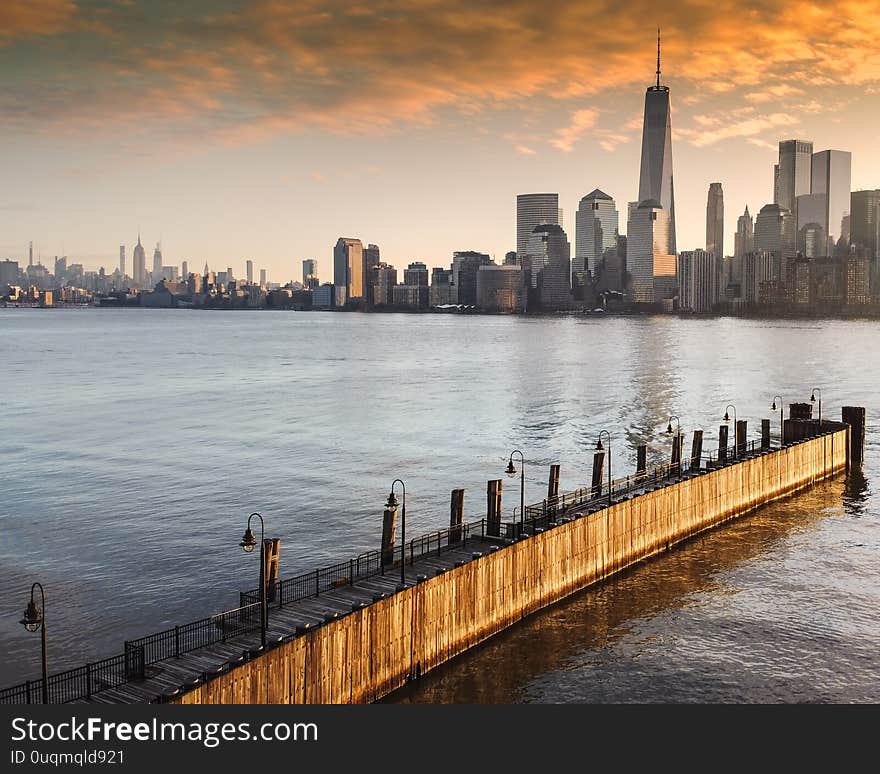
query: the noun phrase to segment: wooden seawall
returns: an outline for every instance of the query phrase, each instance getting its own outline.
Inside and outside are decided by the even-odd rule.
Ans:
[[[352,703],[373,701],[513,624],[533,612],[698,533],[846,469],[850,431],[845,424],[825,423],[833,431],[709,471],[688,474],[685,479],[574,518],[533,536],[512,543],[297,636],[172,700],[178,703]]]

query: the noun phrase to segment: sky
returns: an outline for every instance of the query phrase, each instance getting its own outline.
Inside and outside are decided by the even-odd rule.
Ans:
[[[90,268],[115,268],[121,243],[130,257],[139,229],[151,264],[152,246],[161,239],[165,263],[233,270],[242,277],[246,258],[276,282],[300,277],[302,258],[317,258],[320,278],[332,280],[332,247],[339,235],[379,244],[383,259],[401,269],[412,260],[448,267],[453,250],[481,250],[501,259],[515,247],[515,198],[518,193],[558,191],[571,244],[578,200],[598,186],[617,201],[624,232],[626,203],[637,196],[644,91],[654,79],[657,25],[663,28],[663,82],[671,91],[678,249],[704,248],[706,196],[709,182],[721,181],[725,197],[725,248],[732,253],[736,218],[747,204],[753,215],[772,198],[772,169],[779,139],[797,138],[853,153],[852,188],[880,188],[880,20],[877,0],[727,0],[543,2],[450,0],[209,0],[3,0],[0,4],[0,256],[26,262],[28,241],[47,266],[59,254]]]

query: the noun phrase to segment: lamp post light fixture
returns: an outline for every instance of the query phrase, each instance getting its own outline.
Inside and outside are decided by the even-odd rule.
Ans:
[[[42,694],[42,704],[48,704],[48,680],[47,657],[47,648],[45,618],[45,595],[43,587],[39,582],[35,582],[32,586],[28,605],[20,622],[31,633],[41,630]],[[36,606],[34,592],[39,587],[41,602],[40,607]]]
[[[386,508],[390,510],[396,510],[398,503],[395,493],[395,484],[399,483],[402,490],[401,534],[401,585],[406,586],[405,573],[405,554],[406,542],[405,538],[406,500],[406,491],[404,482],[400,479],[395,479],[392,483],[391,490],[386,503]]]
[[[612,484],[611,435],[606,429],[599,432],[596,446],[596,450],[604,450],[602,442],[602,437],[604,434],[607,438],[608,451],[607,449],[608,465],[608,501],[609,507],[612,503]]]
[[[511,452],[508,465],[505,472],[511,478],[515,477],[517,472],[513,459],[513,454],[519,454],[521,463],[520,474],[520,536],[524,531],[524,477],[525,465],[523,453],[518,449]]]
[[[734,459],[738,458],[737,429],[737,422],[736,407],[729,403],[725,410],[723,421],[726,423],[730,422],[730,417],[728,411],[729,409],[733,409],[734,435]]]
[[[678,479],[681,479],[683,461],[682,458],[682,450],[680,442],[681,430],[679,416],[673,415],[669,417],[666,433],[669,435],[673,435],[673,428],[671,424],[673,418],[677,424],[673,443],[677,445],[678,459]]]
[[[777,411],[777,399],[779,402],[778,408],[780,415],[780,448],[782,448],[784,444],[784,403],[782,397],[778,395],[775,395],[771,407],[771,411]]]
[[[814,387],[812,390],[810,400],[811,403],[816,403],[816,393],[819,392],[818,405],[818,412],[819,430],[821,434],[822,410],[822,392],[820,388]]]
[[[261,535],[259,543],[260,549],[260,583],[259,587],[260,597],[261,644],[264,648],[266,644],[267,614],[267,605],[265,559],[264,522],[263,517],[258,513],[253,513],[248,516],[246,530],[240,542],[241,548],[247,553],[251,553],[257,544],[257,541],[251,527],[251,522],[254,516],[259,519],[261,527]]]

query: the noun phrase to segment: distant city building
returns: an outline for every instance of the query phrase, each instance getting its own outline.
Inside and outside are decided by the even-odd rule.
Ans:
[[[757,250],[746,254],[743,258],[742,299],[747,305],[759,304],[763,299],[763,288],[774,280],[774,264],[778,257],[773,252]]]
[[[835,150],[825,150],[812,155],[811,180],[811,196],[821,197],[823,206],[822,219],[817,221],[825,230],[827,237],[835,243],[842,233],[843,218],[850,214],[851,198],[851,170],[852,156],[850,152]]]
[[[349,302],[364,301],[365,279],[363,271],[363,244],[360,239],[344,238],[340,236],[334,248],[334,286],[336,290],[336,305],[342,306]]]
[[[576,233],[575,256],[572,262],[572,272],[575,276],[582,272],[589,271],[595,274],[605,250],[615,247],[619,225],[619,215],[613,199],[599,189],[595,189],[580,200],[576,216]]]
[[[715,256],[720,261],[724,256],[724,206],[722,185],[719,181],[710,184],[707,198],[706,221],[706,246],[705,251]]]
[[[798,233],[798,239],[797,250],[805,257],[810,259],[823,257],[828,255],[827,245],[828,241],[826,232],[822,225],[814,221],[803,226]]]
[[[387,306],[393,304],[393,289],[397,282],[397,272],[396,268],[390,265],[380,262],[379,264],[370,268],[369,284],[372,290],[373,296],[369,303],[378,306]]]
[[[660,245],[661,255],[672,256],[672,275],[675,271],[676,237],[673,172],[670,92],[668,86],[661,86],[660,49],[660,37],[658,32],[656,83],[647,88],[645,99],[639,186],[639,206],[646,201],[657,201],[659,210],[664,213],[667,225],[662,229],[667,241],[665,245]],[[643,288],[642,296],[647,292]]]
[[[519,264],[516,251],[509,251],[505,253],[504,264],[507,265],[515,265]]]
[[[854,251],[844,260],[845,294],[845,304],[850,305],[863,305],[871,303],[870,280],[870,261],[865,255],[857,255]]]
[[[181,276],[183,280],[187,279],[189,275],[188,262],[186,261],[182,261],[181,268]]]
[[[797,219],[797,197],[811,193],[813,142],[793,139],[779,142],[779,158],[776,188],[774,195],[774,204],[791,213],[796,223]]]
[[[261,287],[265,287],[267,282],[267,274],[266,269],[261,269],[260,272],[260,283]]]
[[[325,283],[312,290],[312,307],[318,309],[330,309],[334,307],[336,294],[332,283]]]
[[[626,266],[632,280],[632,298],[635,303],[654,304],[673,297],[676,286],[676,255],[668,251],[671,240],[669,236],[670,219],[657,199],[647,199],[631,210],[627,230],[627,245]]]
[[[559,224],[559,218],[558,193],[536,193],[534,194],[521,194],[517,196],[517,255],[520,262],[525,253],[530,238],[536,226],[544,224]]]
[[[536,226],[527,245],[525,254],[522,259],[522,267],[526,274],[526,286],[532,289],[525,301],[526,310],[531,311],[535,305],[544,310],[556,310],[567,309],[572,305],[571,288],[571,253],[570,244],[563,228],[557,224],[542,224]]]
[[[153,283],[157,283],[161,279],[162,273],[163,258],[161,248],[161,243],[157,242],[154,250],[153,259]]]
[[[302,262],[302,282],[304,287],[309,287],[309,278],[318,277],[317,262],[315,259],[304,259]]]
[[[513,264],[505,264],[500,266],[494,265],[484,265],[479,267],[477,274],[477,306],[484,311],[502,313],[516,313],[524,311],[524,271],[520,266]]]
[[[773,280],[780,281],[784,280],[785,262],[788,258],[793,257],[796,250],[794,225],[792,213],[776,204],[768,204],[762,207],[755,220],[754,237],[754,244],[755,252],[765,252],[772,253],[774,257],[774,275]]]
[[[748,206],[746,206],[743,214],[737,220],[737,230],[735,236],[735,241],[734,258],[741,261],[742,257],[746,254],[754,251],[754,221],[748,210]]]
[[[67,274],[67,257],[65,256],[61,257],[55,256],[54,263],[54,274],[57,282],[60,284],[65,281]]]
[[[451,269],[445,269],[438,267],[434,267],[431,273],[431,280],[429,296],[429,302],[430,306],[443,306],[453,303],[452,298],[452,273]]]
[[[248,285],[253,284],[253,261],[249,259],[246,262],[246,277]]]
[[[476,285],[477,273],[480,266],[493,263],[491,257],[487,254],[471,251],[457,251],[453,253],[451,287],[451,303],[471,306],[475,306],[477,301],[476,294]]]
[[[850,200],[850,242],[866,250],[868,258],[875,259],[880,258],[880,189],[862,190],[852,192]]]
[[[415,310],[427,308],[428,292],[428,286],[424,285],[403,283],[394,285],[392,289],[392,302],[394,307],[398,308]]]
[[[19,284],[19,265],[17,261],[7,260],[2,260],[0,263],[0,292],[5,292],[7,286],[14,286]]]
[[[429,276],[428,269],[425,263],[421,262],[411,262],[404,271],[404,285],[423,286],[427,288],[429,284]]]
[[[720,259],[713,252],[701,250],[683,251],[679,254],[678,261],[679,303],[680,308],[698,313],[711,312],[719,302],[718,266]]]
[[[119,273],[121,277],[124,277],[126,273],[126,265],[125,246],[120,244],[119,249]]]

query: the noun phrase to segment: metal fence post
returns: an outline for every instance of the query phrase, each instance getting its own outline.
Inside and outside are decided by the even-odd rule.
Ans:
[[[179,626],[175,624],[174,631],[175,655],[178,659],[180,655],[179,630]]]
[[[354,586],[354,560],[350,558],[349,563],[349,585]]]
[[[319,585],[319,571],[317,568],[315,571],[315,595],[318,596],[320,592]]]
[[[26,702],[27,704],[31,704],[31,681],[27,679],[26,684],[26,697],[27,701]]]
[[[89,698],[91,697],[91,664],[87,662],[86,667],[86,697]]]

